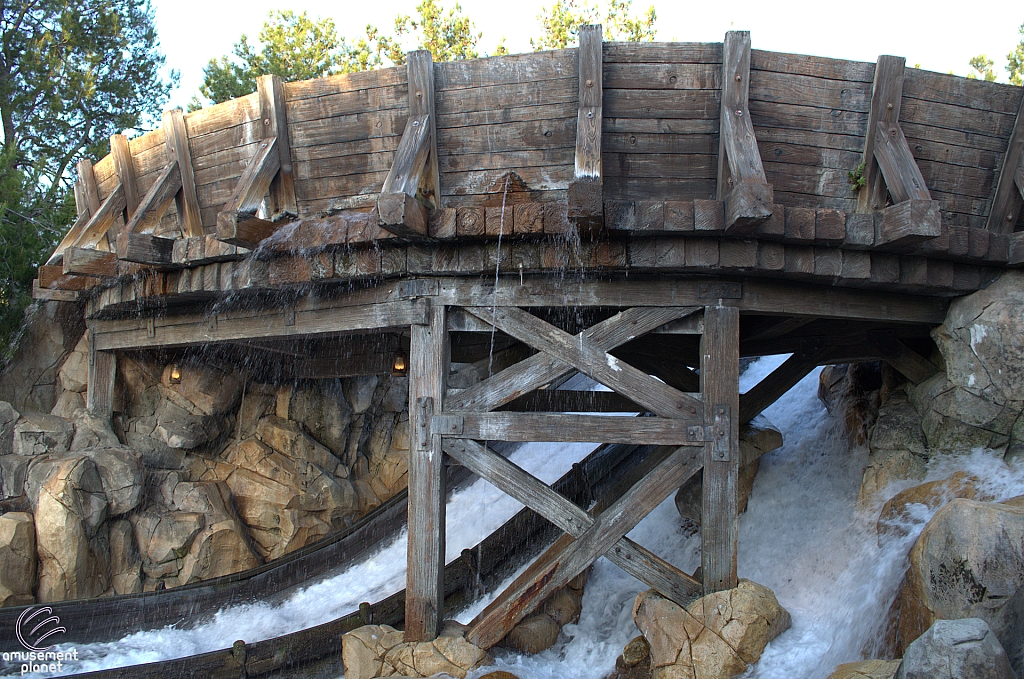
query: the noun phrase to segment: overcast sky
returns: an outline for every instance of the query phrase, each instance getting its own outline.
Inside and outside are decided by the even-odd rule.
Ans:
[[[967,75],[970,57],[983,52],[995,61],[1000,81],[1006,82],[1005,57],[1021,39],[1017,29],[1024,21],[1024,1],[1002,0],[980,3],[911,2],[907,0],[835,2],[774,2],[743,0],[708,2],[633,1],[635,11],[654,5],[657,12],[658,41],[721,41],[726,30],[750,30],[753,48],[874,62],[881,53],[906,57],[908,65],[920,64],[923,69]],[[416,0],[246,0],[153,0],[159,34],[169,67],[181,71],[181,86],[172,96],[171,105],[185,106],[202,81],[202,69],[209,59],[227,54],[243,32],[255,39],[269,11],[284,8],[307,12],[313,17],[333,17],[341,36],[356,38],[369,22],[390,33],[395,15],[415,13]],[[484,34],[479,46],[481,53],[490,52],[504,35],[510,52],[530,51],[529,38],[539,33],[538,16],[552,0],[462,0],[461,6]],[[452,6],[452,0],[441,0],[444,7]]]

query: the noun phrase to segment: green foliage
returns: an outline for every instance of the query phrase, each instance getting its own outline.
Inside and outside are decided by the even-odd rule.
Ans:
[[[967,79],[975,79],[982,78],[986,81],[990,82],[995,81],[996,77],[994,66],[994,61],[990,59],[984,54],[979,54],[969,60],[969,64],[973,71],[967,74]]]
[[[1019,43],[1012,52],[1007,55],[1008,64],[1006,69],[1009,75],[1009,83],[1019,86],[1024,85],[1024,23],[1019,27],[1019,33],[1022,37]]]
[[[543,34],[535,40],[531,38],[531,46],[536,50],[565,48],[576,44],[580,25],[602,24],[605,40],[633,42],[653,41],[656,31],[654,27],[657,19],[654,7],[650,7],[641,17],[629,16],[633,0],[608,0],[603,14],[600,7],[589,0],[557,0],[551,8],[543,8],[543,13],[539,17]]]
[[[449,61],[475,58],[479,56],[476,47],[482,33],[475,33],[475,27],[471,19],[463,14],[461,7],[458,3],[446,13],[434,0],[422,0],[416,8],[420,18],[416,21],[408,16],[399,16],[395,21],[395,28],[397,36],[415,36],[417,48],[430,50],[434,61]],[[399,63],[396,55],[391,58],[395,63]]]
[[[848,182],[851,186],[851,192],[859,192],[866,184],[866,179],[864,176],[864,172],[866,168],[864,162],[862,162],[852,171],[848,172]]]
[[[0,143],[0,344],[5,347],[31,295],[31,283],[37,265],[41,264],[74,219],[74,203],[69,191],[74,163],[83,156],[97,157],[106,154],[109,135],[125,130],[142,129],[159,113],[178,74],[163,79],[160,72],[164,65],[148,0],[6,0],[0,3],[0,120],[3,134]]]

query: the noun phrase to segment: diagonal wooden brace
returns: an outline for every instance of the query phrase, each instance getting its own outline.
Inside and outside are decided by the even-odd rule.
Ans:
[[[591,515],[513,463],[476,441],[468,440],[443,439],[444,451],[476,474],[547,519],[574,538],[582,536],[595,522]],[[661,558],[654,555],[627,538],[623,536],[606,555],[611,561],[631,575],[654,588],[670,599],[684,606],[703,593],[699,583]]]
[[[558,541],[473,620],[465,637],[480,648],[490,648],[499,642],[512,627],[524,618],[557,589],[565,585],[613,547],[650,512],[701,468],[703,462],[698,448],[680,447],[597,518],[591,526],[575,540],[567,536]]]
[[[544,352],[534,355],[457,394],[450,396],[445,403],[445,410],[493,410],[573,371],[572,365]],[[602,351],[609,351],[664,324],[687,316],[697,311],[701,307],[659,307],[655,308],[630,308],[593,326],[572,338],[575,343],[586,343]],[[489,320],[484,317],[485,324],[489,325]]]
[[[520,309],[509,307],[495,309],[480,307],[466,307],[467,311],[485,322],[492,322],[497,328],[543,352],[551,355],[660,416],[675,418],[693,416],[703,408],[700,400],[677,390],[616,358],[578,336],[573,336]]]

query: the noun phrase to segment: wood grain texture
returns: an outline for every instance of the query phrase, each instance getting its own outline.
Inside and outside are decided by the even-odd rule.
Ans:
[[[1024,194],[1024,97],[1022,97],[1012,132],[1009,139],[999,174],[999,179],[993,195],[990,211],[987,219],[986,228],[993,233],[1006,234],[1012,233],[1020,213]]]
[[[885,195],[883,179],[875,155],[876,139],[879,123],[899,124],[902,101],[902,91],[905,69],[905,58],[885,55],[879,57],[875,70],[871,101],[871,108],[868,118],[864,150],[861,161],[864,165],[863,174],[866,183],[858,195],[858,212],[867,212],[881,209],[885,204]]]
[[[181,175],[178,162],[174,161],[167,165],[142,199],[124,230],[127,234],[142,233],[152,233],[156,228],[178,193],[182,189]]]
[[[409,86],[409,117],[426,116],[429,129],[429,152],[425,175],[421,178],[422,192],[428,206],[437,208],[443,206],[439,166],[437,126],[435,107],[435,94],[434,69],[431,54],[428,50],[419,50],[408,54],[407,59]]]
[[[163,114],[163,129],[165,137],[167,159],[169,163],[176,162],[179,168],[182,186],[175,199],[177,212],[181,225],[182,234],[186,237],[195,237],[203,235],[202,218],[197,194],[188,135],[181,109],[174,109]]]
[[[279,76],[273,75],[264,75],[257,78],[257,93],[259,101],[260,118],[264,128],[264,139],[276,138],[279,169],[271,182],[268,208],[272,220],[288,215],[293,216],[298,215],[294,184],[292,159],[290,147],[288,121],[283,84]]]
[[[600,25],[580,26],[579,35],[578,62],[579,68],[578,101],[573,181],[568,185],[568,217],[586,228],[595,226],[603,211],[602,160],[601,146],[603,109],[602,30]]]

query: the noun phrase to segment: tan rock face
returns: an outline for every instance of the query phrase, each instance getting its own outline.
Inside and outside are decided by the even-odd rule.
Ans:
[[[482,650],[465,640],[462,626],[449,621],[437,639],[431,642],[405,643],[403,633],[385,625],[367,625],[344,635],[342,639],[342,653],[346,679],[370,679],[389,676],[426,677],[444,674],[460,679],[464,679],[468,672],[489,660],[489,656]]]
[[[1017,620],[1024,616],[1024,508],[964,499],[955,499],[938,510],[925,527],[910,553],[910,564],[901,594],[899,629],[900,650],[904,650],[937,620],[954,620],[964,618],[980,618],[989,624],[999,641],[1004,644],[1016,672],[1024,668],[1024,650],[1021,646]]]
[[[791,625],[789,614],[779,604],[771,590],[746,580],[741,580],[737,588],[711,594],[697,600],[685,609],[653,591],[642,592],[634,602],[633,618],[649,645],[653,676],[662,678],[686,676],[704,679],[729,679],[743,673],[749,664],[757,662],[766,644]]]
[[[566,586],[558,589],[541,604],[536,611],[516,625],[501,641],[501,645],[511,648],[522,653],[535,654],[547,649],[555,644],[564,625],[578,622],[582,609],[582,599],[589,572],[589,568],[569,582]]]
[[[142,589],[141,559],[136,545],[134,529],[128,519],[119,519],[111,523],[109,534],[111,587],[117,595],[140,593]]]
[[[900,660],[883,660],[874,659],[838,665],[827,679],[892,679],[900,664]]]
[[[36,581],[36,546],[34,520],[31,514],[23,512],[10,512],[0,516],[0,606],[16,606],[35,603],[34,593]]]
[[[58,372],[59,384],[67,392],[85,393],[87,389],[89,366],[89,349],[87,336],[83,335],[73,351],[69,354]]]
[[[909,504],[922,504],[930,509],[934,509],[956,498],[983,500],[992,499],[978,492],[977,484],[981,481],[976,477],[960,471],[945,479],[925,483],[902,491],[887,501],[880,512],[876,527],[880,539],[886,535],[907,536],[907,531],[904,526],[910,517]]]
[[[56,416],[37,413],[24,413],[15,425],[13,440],[13,453],[17,455],[29,456],[66,451],[70,449],[74,431],[74,425],[67,420]]]

